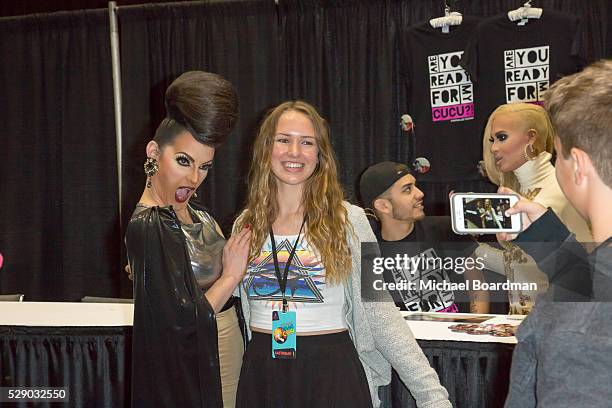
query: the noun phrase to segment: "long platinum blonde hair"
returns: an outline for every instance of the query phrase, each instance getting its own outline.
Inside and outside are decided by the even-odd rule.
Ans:
[[[513,172],[502,172],[496,167],[494,157],[491,151],[492,142],[490,140],[492,136],[491,129],[493,120],[499,115],[504,114],[512,114],[523,126],[524,131],[534,130],[536,135],[533,145],[534,154],[538,155],[545,151],[551,153],[554,151],[553,141],[554,133],[554,129],[547,113],[541,106],[529,103],[514,103],[502,105],[495,109],[489,117],[483,135],[483,156],[486,172],[490,181],[499,186],[509,187],[515,191],[520,192],[521,188],[516,177]]]

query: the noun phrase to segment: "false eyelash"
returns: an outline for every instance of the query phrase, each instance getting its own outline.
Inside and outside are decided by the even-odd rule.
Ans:
[[[185,155],[181,154],[177,154],[175,158],[175,159],[177,162],[182,159],[189,163],[191,163],[191,160]]]

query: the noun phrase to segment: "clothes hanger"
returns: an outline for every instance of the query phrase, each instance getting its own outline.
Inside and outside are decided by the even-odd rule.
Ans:
[[[453,26],[460,25],[462,22],[462,14],[457,12],[452,12],[446,0],[444,0],[444,6],[445,15],[442,17],[434,18],[430,20],[430,25],[434,28],[442,28],[442,32],[447,33],[449,32],[448,27]]]
[[[542,16],[543,9],[534,7],[531,6],[531,0],[527,0],[522,7],[514,10],[509,11],[507,14],[510,21],[519,21],[518,25],[523,25],[527,23],[528,19],[538,19]]]

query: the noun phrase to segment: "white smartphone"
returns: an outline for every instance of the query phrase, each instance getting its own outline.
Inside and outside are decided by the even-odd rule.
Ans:
[[[501,232],[517,233],[522,230],[521,214],[516,214],[509,217],[505,215],[505,211],[514,205],[519,199],[518,195],[508,194],[484,193],[456,193],[451,195],[450,199],[451,209],[452,227],[456,234],[493,234]]]

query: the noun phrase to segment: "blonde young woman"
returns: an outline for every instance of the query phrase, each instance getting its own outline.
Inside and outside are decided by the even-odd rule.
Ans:
[[[579,241],[586,242],[592,239],[588,226],[566,199],[557,181],[552,163],[554,129],[545,110],[539,105],[523,103],[500,105],[489,117],[483,137],[483,155],[487,176],[495,185],[508,187],[525,197],[553,209],[562,221],[577,237]],[[506,275],[507,279],[513,282],[536,283],[538,291],[509,291],[510,314],[528,314],[539,295],[548,289],[548,280],[545,274],[538,269],[532,258],[511,243],[502,243],[503,251],[497,250],[487,245],[481,245],[477,250],[477,255],[484,257],[487,268]]]
[[[363,210],[344,201],[326,122],[311,105],[301,101],[284,102],[269,112],[260,127],[254,146],[247,205],[235,224],[236,231],[248,225],[252,229],[250,259],[240,292],[250,340],[241,370],[237,401],[238,407],[330,407],[335,406],[368,407],[379,405],[377,388],[390,383],[391,364],[412,392],[419,406],[449,407],[448,395],[388,295],[382,303],[365,303],[361,297],[361,241],[375,242],[375,237]],[[272,336],[272,314],[281,310],[284,297],[289,311],[296,313],[297,349],[294,359],[272,358],[272,342],[283,343],[286,339]],[[286,285],[279,284],[278,274],[282,280],[286,270]]]

